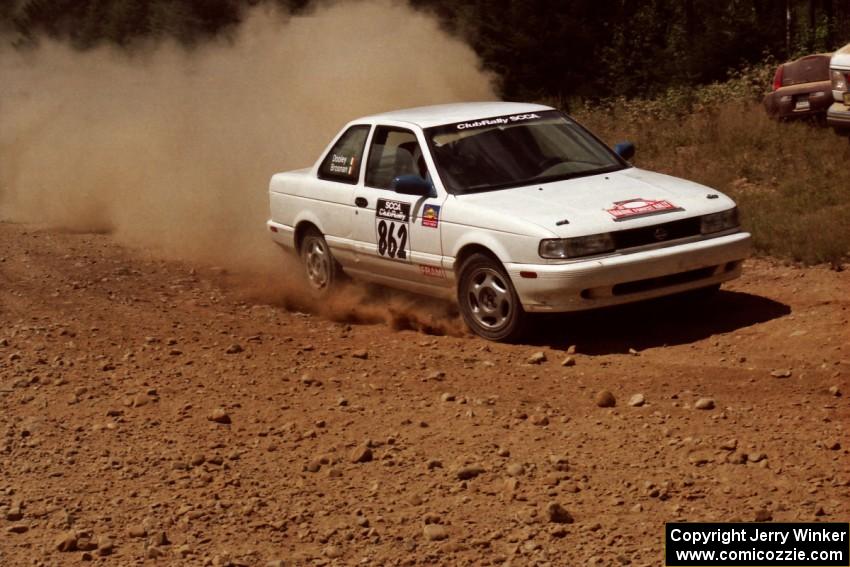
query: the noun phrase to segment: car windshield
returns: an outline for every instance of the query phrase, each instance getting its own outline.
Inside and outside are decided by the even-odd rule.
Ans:
[[[561,180],[624,169],[629,165],[583,128],[558,111],[547,111],[482,119],[428,128],[425,133],[441,179],[450,193],[459,194],[479,192]]]

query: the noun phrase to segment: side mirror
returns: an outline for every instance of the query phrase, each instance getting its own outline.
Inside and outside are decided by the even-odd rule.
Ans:
[[[635,145],[631,142],[627,141],[617,143],[614,147],[614,151],[622,158],[627,161],[631,160],[634,156],[636,151]]]
[[[394,191],[401,194],[418,196],[423,197],[435,196],[433,187],[431,182],[417,175],[401,175],[393,179],[391,187]]]

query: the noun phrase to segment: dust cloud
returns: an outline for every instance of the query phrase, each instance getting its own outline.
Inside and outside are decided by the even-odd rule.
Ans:
[[[400,2],[376,0],[317,5],[308,15],[285,16],[266,6],[254,8],[232,38],[190,50],[166,42],[129,53],[108,47],[80,53],[63,44],[44,39],[34,51],[0,50],[0,219],[32,223],[75,231],[110,232],[118,241],[162,257],[218,265],[276,280],[282,278],[283,256],[265,232],[268,178],[274,172],[311,165],[336,131],[356,116],[404,107],[458,101],[495,99],[490,77],[481,70],[476,55],[466,44],[442,31],[437,20]]]

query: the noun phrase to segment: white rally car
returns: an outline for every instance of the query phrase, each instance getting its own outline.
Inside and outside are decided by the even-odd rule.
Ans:
[[[543,105],[495,102],[454,104],[395,111],[354,120],[344,127],[313,167],[274,175],[270,184],[271,219],[267,223],[275,242],[300,254],[309,284],[320,294],[332,288],[340,274],[420,293],[456,299],[464,319],[473,332],[492,340],[517,339],[529,312],[567,312],[630,302],[697,289],[713,288],[740,275],[742,262],[749,252],[751,236],[740,229],[735,202],[717,191],[688,181],[635,168],[628,163],[635,147],[625,142],[613,151],[564,113]]]

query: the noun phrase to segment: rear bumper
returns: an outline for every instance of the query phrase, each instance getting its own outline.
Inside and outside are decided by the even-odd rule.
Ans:
[[[294,250],[295,246],[294,227],[292,227],[268,220],[266,224],[274,241],[287,249]]]
[[[844,104],[839,102],[835,102],[830,107],[827,113],[827,124],[832,127],[842,129],[850,129],[850,106]]]
[[[564,264],[507,264],[506,268],[511,277],[524,308],[531,312],[556,312],[577,311],[633,302],[713,285],[739,277],[743,260],[750,254],[751,238],[749,233],[739,232],[733,234],[651,250]],[[528,278],[529,271],[535,273],[536,277]]]
[[[790,119],[825,114],[833,99],[830,81],[824,81],[783,87],[766,95],[762,101],[768,114],[778,119]]]

